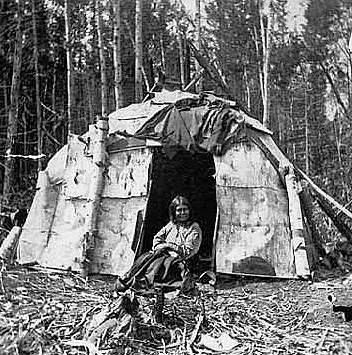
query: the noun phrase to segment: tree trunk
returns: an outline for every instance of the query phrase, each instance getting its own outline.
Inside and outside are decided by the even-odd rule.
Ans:
[[[190,82],[191,78],[191,56],[190,47],[186,39],[184,37],[183,40],[184,44],[185,62],[185,83],[187,84]]]
[[[196,2],[196,26],[197,44],[198,50],[200,51],[202,50],[202,46],[201,39],[202,41],[201,34],[201,11],[200,0],[195,0]],[[202,77],[201,77],[196,84],[196,92],[200,92],[203,91],[203,82]],[[201,66],[197,61],[196,67],[196,71],[199,72],[201,71]]]
[[[294,116],[293,112],[294,98],[294,94],[292,91],[292,95],[290,99],[290,115],[289,113],[290,121],[290,131],[291,135],[293,135],[294,129]],[[292,143],[292,156],[293,162],[295,162],[297,157],[296,150],[296,146],[293,140]]]
[[[53,79],[51,93],[51,106],[53,111],[56,111],[56,94],[57,76],[57,64],[56,59],[54,64],[53,71]]]
[[[333,122],[334,132],[336,147],[340,171],[344,170],[343,169],[342,159],[341,150],[341,137],[343,132],[342,131],[342,124],[339,119],[340,118],[336,118]]]
[[[165,56],[166,58],[165,51],[163,37],[162,33],[161,35],[160,33],[160,46],[161,56],[162,70],[165,74],[166,70],[166,61]]]
[[[308,81],[307,72],[305,76],[304,75],[305,81],[304,95],[305,107],[305,117],[304,115],[305,123],[305,171],[309,176],[309,167],[310,169],[309,162],[309,120],[309,116],[308,87]]]
[[[263,76],[262,86],[263,85],[262,91],[263,109],[263,125],[267,128],[269,128],[270,122],[270,102],[269,79],[269,68],[271,49],[271,39],[273,27],[273,15],[272,4],[270,0],[269,8],[269,12],[267,18],[267,24],[266,29],[264,23],[264,16],[262,4],[259,7],[259,12],[261,35],[262,41],[263,55],[262,53],[263,58],[262,62],[263,66],[262,72]]]
[[[33,54],[35,73],[35,81],[36,103],[37,125],[37,154],[40,155],[42,154],[42,136],[41,132],[42,116],[41,104],[40,95],[39,69],[38,62],[38,41],[36,23],[36,7],[35,0],[31,0],[32,19],[33,41],[34,46],[33,50]],[[37,166],[38,171],[42,171],[42,163],[41,159],[38,159],[38,168]]]
[[[114,0],[113,6],[114,8],[114,32],[113,51],[114,73],[114,77],[115,105],[116,109],[123,107],[123,102],[122,79],[122,70],[121,47],[121,5],[120,0]]]
[[[256,51],[257,58],[256,65],[257,63],[258,74],[259,84],[262,98],[264,97],[264,93],[263,90],[264,86],[263,81],[263,68],[260,61],[261,56],[259,46],[259,37],[258,32],[256,26],[253,26],[253,39]]]
[[[22,112],[23,130],[23,153],[25,156],[29,154],[28,144],[27,129],[27,124],[25,112]],[[24,176],[28,176],[28,160],[26,159],[24,159],[23,164],[23,172]]]
[[[88,126],[91,124],[93,124],[95,119],[94,109],[94,105],[93,82],[94,79],[92,75],[88,73],[87,76],[87,81],[88,99],[87,97],[88,103]]]
[[[142,74],[143,58],[143,49],[142,26],[142,14],[143,0],[136,0],[136,4],[135,27],[135,100],[137,103],[142,101],[143,99]]]
[[[67,75],[67,119],[68,131],[69,133],[74,132],[74,127],[72,113],[72,60],[71,43],[70,28],[70,24],[69,9],[68,0],[65,0],[65,30],[66,52]]]
[[[124,21],[124,23],[128,31],[128,34],[134,49],[136,52],[136,47],[135,40],[134,38],[130,27],[128,21]],[[150,92],[150,86],[149,84],[147,75],[143,65],[141,67],[141,71],[144,82],[145,85],[148,93]]]
[[[245,65],[244,67],[244,80],[246,88],[245,90],[246,92],[246,98],[247,108],[249,111],[250,113],[251,109],[251,102],[250,87],[250,83],[248,78],[247,69]]]
[[[352,49],[352,33],[351,33],[348,46],[347,55],[347,69],[348,77],[347,84],[348,96],[348,100],[349,108],[351,105],[351,90],[352,72],[352,55],[351,57]]]
[[[10,102],[8,114],[7,136],[6,138],[5,149],[6,155],[4,175],[3,186],[3,200],[0,204],[0,212],[1,210],[1,203],[8,204],[11,191],[11,183],[13,183],[14,161],[11,155],[13,153],[14,145],[14,140],[17,132],[17,128],[19,108],[19,96],[20,78],[22,59],[22,35],[23,35],[21,27],[22,21],[22,1],[18,0],[17,15],[16,33],[14,54],[13,63],[13,70],[10,95]]]
[[[330,84],[336,99],[339,105],[340,105],[344,112],[347,118],[347,119],[351,121],[350,116],[349,110],[344,103],[344,102],[342,99],[340,92],[335,84],[334,80],[329,71],[321,60],[319,60],[319,64],[323,71],[329,83]]]
[[[177,39],[179,51],[179,59],[180,71],[181,87],[182,91],[185,87],[185,68],[184,55],[183,42],[183,38],[179,24],[177,21],[175,21],[177,34]]]
[[[8,113],[8,92],[6,84],[3,86],[4,96],[4,103],[5,115],[9,114]]]
[[[104,48],[102,34],[101,11],[101,7],[100,0],[96,0],[96,19],[98,39],[99,56],[100,62],[101,85],[101,102],[102,108],[101,112],[103,117],[107,115],[108,111],[108,89],[106,73],[106,63],[104,53]]]

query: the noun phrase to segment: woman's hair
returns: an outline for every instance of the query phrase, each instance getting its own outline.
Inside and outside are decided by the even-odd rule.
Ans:
[[[170,221],[174,223],[176,220],[176,208],[180,205],[184,205],[188,206],[189,210],[189,217],[188,221],[191,221],[192,219],[192,211],[189,200],[185,197],[180,195],[177,195],[171,202],[169,206],[169,215]]]

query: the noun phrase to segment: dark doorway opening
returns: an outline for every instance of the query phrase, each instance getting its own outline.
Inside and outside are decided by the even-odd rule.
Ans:
[[[198,256],[207,257],[211,256],[213,238],[217,207],[216,200],[215,178],[214,180],[215,168],[213,155],[209,153],[191,153],[188,151],[178,151],[172,158],[167,155],[163,148],[157,148],[153,153],[151,177],[152,183],[150,190],[145,219],[143,236],[138,251],[138,255],[152,248],[153,237],[169,220],[168,211],[168,207],[173,198],[178,195],[182,195],[188,198],[191,204],[193,216],[202,229],[203,235],[203,239]]]

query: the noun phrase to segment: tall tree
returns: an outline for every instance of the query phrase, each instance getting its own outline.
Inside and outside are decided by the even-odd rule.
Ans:
[[[38,54],[38,37],[37,32],[36,9],[36,0],[31,0],[32,20],[33,42],[33,54],[35,74],[35,91],[36,101],[37,135],[37,151],[38,155],[42,155],[42,136],[41,132],[42,118],[41,102],[40,95],[39,67],[38,63],[39,59]],[[38,171],[42,171],[42,160],[38,158]]]
[[[96,20],[97,24],[98,42],[99,53],[100,63],[101,88],[101,102],[102,108],[101,110],[102,116],[106,116],[108,113],[108,88],[106,72],[106,63],[104,51],[103,35],[103,31],[101,17],[101,5],[100,0],[96,0]]]
[[[270,100],[269,77],[269,68],[271,52],[272,41],[273,23],[273,9],[272,0],[270,0],[266,5],[267,7],[266,12],[264,8],[265,4],[263,0],[258,0],[258,8],[260,23],[260,28],[262,47],[262,67],[260,71],[259,75],[262,76],[261,83],[261,89],[263,104],[263,125],[269,129],[270,117]]]
[[[183,34],[182,35],[180,24],[178,20],[175,20],[175,25],[176,29],[178,46],[179,50],[179,57],[180,73],[181,89],[183,90],[185,87],[185,62]]]
[[[113,50],[114,72],[114,77],[115,105],[116,109],[123,107],[123,101],[122,78],[122,69],[121,36],[121,30],[122,32],[121,23],[121,4],[120,0],[113,0],[113,9],[114,27]]]
[[[326,174],[327,168],[335,176],[335,180],[344,185],[348,176],[341,167],[346,164],[342,160],[341,151],[336,148],[336,125],[329,123],[335,119],[340,120],[345,127],[344,132],[350,132],[351,119],[347,92],[348,72],[348,49],[349,30],[352,24],[348,17],[352,8],[351,3],[341,0],[310,0],[305,12],[306,24],[304,28],[304,56],[308,70],[309,84],[312,88],[310,93],[315,104],[309,118],[309,123],[312,128],[312,149],[316,152],[311,164],[312,173],[321,176]],[[344,137],[339,137],[340,144],[344,139],[351,140],[348,134]],[[331,187],[327,188],[334,194]]]
[[[64,10],[65,18],[65,36],[66,54],[67,76],[67,117],[68,131],[72,133],[74,132],[74,125],[72,111],[72,97],[73,93],[72,72],[72,51],[71,34],[70,17],[70,13],[69,0],[65,0],[65,6]]]
[[[12,155],[14,152],[15,135],[16,136],[19,117],[19,98],[20,78],[22,61],[23,33],[22,28],[23,6],[22,1],[19,0],[17,4],[16,15],[17,19],[16,24],[16,31],[15,46],[13,60],[13,68],[10,97],[10,102],[8,114],[8,120],[6,141],[5,148],[6,155],[4,176],[3,185],[3,191],[2,191],[4,202],[8,204],[11,192],[11,185],[13,181],[14,165],[14,161]]]
[[[136,0],[135,28],[135,101],[140,103],[143,99],[143,83],[142,79],[143,59],[143,39],[142,35],[143,15],[143,0]]]
[[[201,0],[195,0],[196,10],[196,30],[197,42],[197,46],[199,50],[202,50],[202,29],[201,24],[202,20],[201,11]],[[203,79],[201,76],[196,85],[196,91],[199,92],[203,91]],[[201,72],[201,67],[197,61],[196,66],[196,72],[199,73]]]

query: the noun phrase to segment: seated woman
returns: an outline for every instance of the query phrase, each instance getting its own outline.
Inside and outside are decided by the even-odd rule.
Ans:
[[[202,239],[202,232],[198,223],[193,220],[189,200],[182,196],[177,196],[171,202],[169,208],[169,223],[160,230],[153,238],[153,246],[152,251],[142,254],[135,262],[127,273],[122,278],[118,278],[115,286],[117,291],[124,291],[130,287],[136,290],[143,290],[152,289],[155,284],[166,289],[173,289],[177,288],[185,292],[190,286],[190,273],[188,267],[188,261],[198,252]]]

